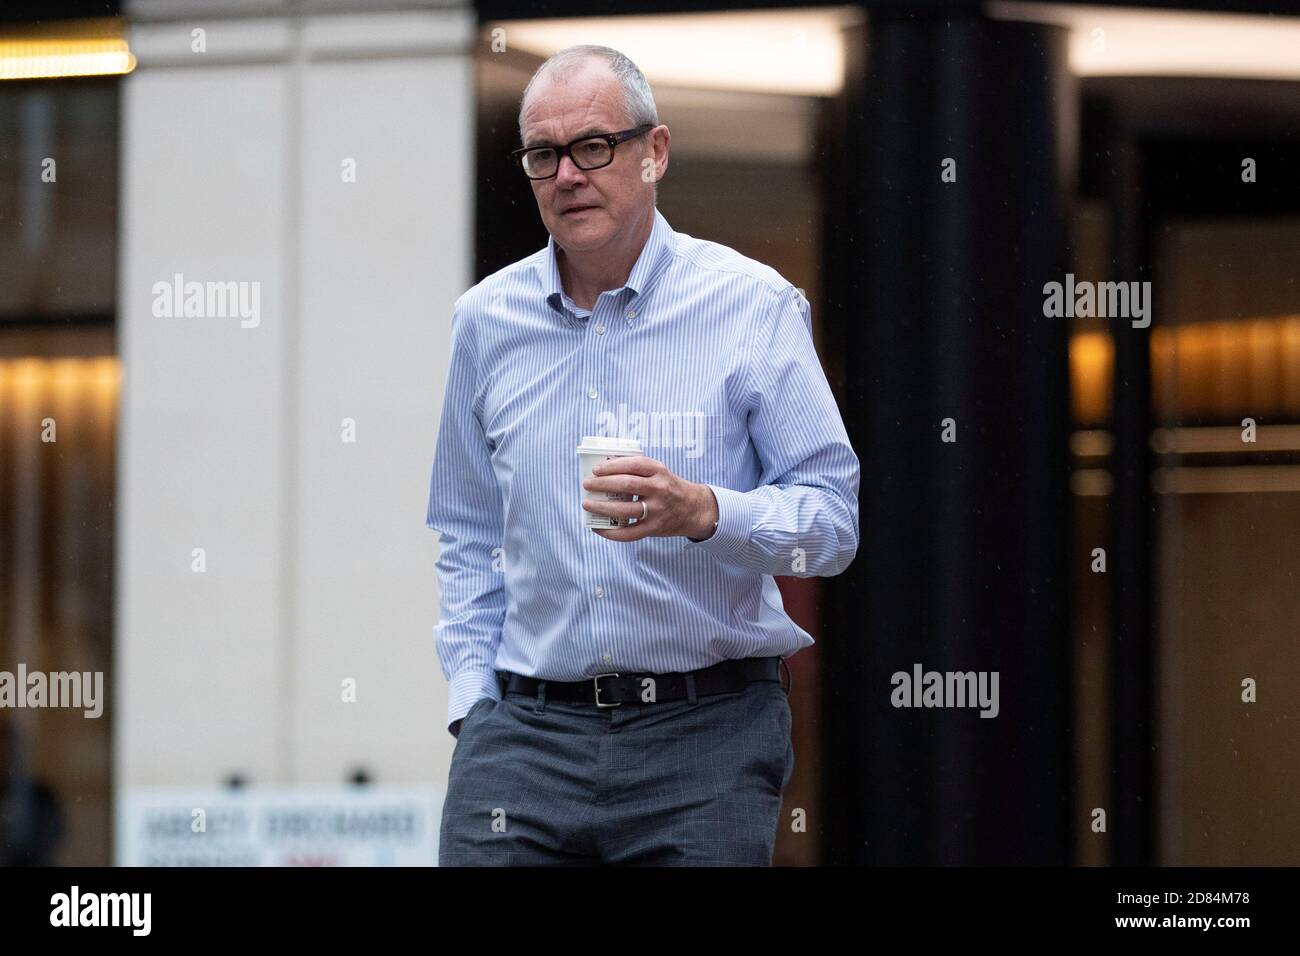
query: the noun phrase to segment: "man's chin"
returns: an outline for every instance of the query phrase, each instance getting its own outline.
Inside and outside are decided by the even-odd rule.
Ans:
[[[552,232],[557,242],[570,251],[586,251],[603,246],[609,239],[608,223],[596,223],[588,221],[574,222],[561,219],[555,226]]]

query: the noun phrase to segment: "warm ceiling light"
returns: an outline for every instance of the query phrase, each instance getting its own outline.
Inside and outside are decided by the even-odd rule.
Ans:
[[[507,21],[487,24],[486,31],[503,28],[506,45],[544,57],[571,45],[592,43],[615,48],[633,60],[652,83],[698,88],[825,96],[838,94],[843,84],[844,56],[842,30],[862,17],[854,8],[810,8],[806,9]]]
[[[96,20],[65,21],[0,31],[0,80],[15,80],[125,74],[134,69],[137,60],[129,49],[119,20],[108,18]]]
[[[1130,8],[1009,2],[988,3],[988,15],[1000,19],[1059,24],[1069,29],[1069,60],[1071,72],[1080,76],[1125,75],[1227,77],[1294,80],[1300,78],[1300,19],[1291,17],[1151,10]]]

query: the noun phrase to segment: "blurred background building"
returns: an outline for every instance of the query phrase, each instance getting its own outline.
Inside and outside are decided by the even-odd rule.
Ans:
[[[863,464],[861,550],[839,579],[778,579],[787,609],[819,642],[793,658],[796,766],[784,808],[807,812],[808,832],[782,830],[777,863],[1298,864],[1300,720],[1300,280],[1300,18],[1275,4],[870,2],[834,7],[629,2],[615,18],[579,1],[53,0],[0,13],[0,670],[103,672],[104,717],[63,709],[0,708],[0,863],[431,862],[452,741],[434,648],[436,539],[421,521],[446,368],[451,304],[473,282],[546,243],[527,183],[510,164],[522,85],[548,53],[578,42],[614,45],[643,67],[674,142],[659,207],[676,230],[727,244],[778,269],[812,301],[816,342]],[[919,662],[928,669],[999,671],[1000,715],[891,708],[890,676]],[[1044,285],[1074,282],[1151,282],[1151,319],[1045,316]],[[256,289],[257,312],[166,316],[166,289],[192,281]],[[210,840],[193,836],[192,809],[206,808]]]

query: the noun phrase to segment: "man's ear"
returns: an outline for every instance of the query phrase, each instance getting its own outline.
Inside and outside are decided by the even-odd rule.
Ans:
[[[669,128],[662,124],[652,131],[658,170],[656,180],[661,180],[666,174],[668,166],[671,138]]]
[[[657,183],[664,178],[667,170],[671,136],[666,126],[662,125],[656,127],[645,137],[648,143],[646,153],[641,160],[641,174],[644,182]]]

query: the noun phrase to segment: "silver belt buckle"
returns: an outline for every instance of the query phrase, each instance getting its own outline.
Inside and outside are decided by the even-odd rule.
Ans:
[[[593,680],[595,703],[598,708],[605,707],[614,707],[621,706],[623,702],[602,703],[600,699],[600,689],[598,681],[604,677],[611,676],[616,677],[621,676],[617,673],[611,672],[596,675]]]

